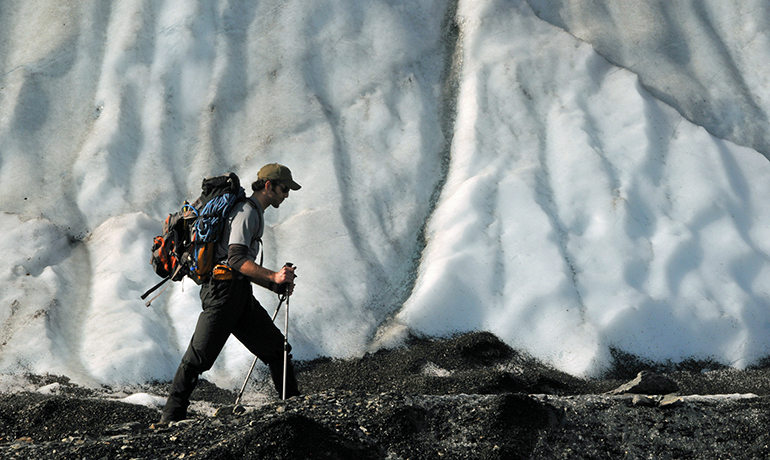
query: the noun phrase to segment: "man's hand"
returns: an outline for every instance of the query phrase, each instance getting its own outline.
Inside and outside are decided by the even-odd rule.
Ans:
[[[294,272],[296,267],[290,266],[285,266],[277,272],[264,268],[252,261],[248,260],[236,269],[241,273],[246,276],[254,283],[268,289],[280,294],[286,293],[282,284],[287,284],[289,287],[289,295],[293,294],[294,282],[296,276]]]
[[[277,289],[278,293],[283,293],[282,291],[288,287],[288,292],[285,292],[290,295],[293,293],[294,285],[294,281],[296,277],[295,270],[297,268],[289,264],[287,264],[279,271],[274,274],[273,278],[273,282],[278,286]]]

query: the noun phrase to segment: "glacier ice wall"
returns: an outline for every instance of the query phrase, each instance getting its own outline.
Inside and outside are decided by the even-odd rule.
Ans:
[[[148,263],[148,245],[166,214],[197,194],[202,177],[234,170],[247,184],[265,162],[287,163],[303,187],[277,210],[268,210],[265,249],[268,268],[290,261],[298,265],[299,283],[292,304],[292,340],[296,357],[349,356],[398,342],[406,332],[441,334],[474,329],[491,330],[508,342],[577,375],[601,370],[611,346],[654,359],[710,356],[740,367],[767,354],[768,241],[766,116],[767,8],[759,2],[707,1],[673,7],[665,2],[557,1],[268,1],[54,2],[43,0],[0,5],[0,252],[0,318],[3,322],[0,373],[55,372],[86,382],[133,382],[171,377],[198,316],[197,286],[190,282],[173,284],[148,310],[138,296],[157,281]],[[233,339],[208,377],[222,385],[235,385],[251,358]],[[270,312],[277,300],[255,291]]]

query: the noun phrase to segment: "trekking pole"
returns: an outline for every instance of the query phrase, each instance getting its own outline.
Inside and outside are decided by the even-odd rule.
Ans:
[[[240,390],[235,402],[235,406],[237,407],[247,385],[249,379],[258,361],[258,357],[255,356],[247,375]],[[273,323],[277,315],[285,298],[281,298],[272,318]]]
[[[289,314],[289,292],[290,286],[286,286],[286,301],[285,318],[284,341],[283,379],[282,394],[282,400],[286,400],[287,367],[288,355],[288,336]]]
[[[244,392],[249,379],[258,361],[258,357],[255,356],[247,375],[236,399],[235,404],[234,412],[238,409],[238,405],[241,398]],[[289,294],[287,285],[285,293],[279,295],[279,303],[272,317],[272,322],[274,322],[280,310],[281,306],[285,300],[287,304],[287,310],[288,308],[288,300]],[[285,394],[285,379],[286,371],[285,360],[284,363],[284,389],[283,394]],[[285,266],[291,267],[294,265],[291,263],[286,263]],[[286,341],[284,346],[286,347]]]

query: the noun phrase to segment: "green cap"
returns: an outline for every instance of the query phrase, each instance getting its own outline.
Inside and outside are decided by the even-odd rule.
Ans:
[[[267,164],[260,169],[258,173],[258,180],[268,180],[279,181],[287,186],[292,190],[298,190],[302,187],[295,182],[292,177],[291,172],[288,167],[275,163],[271,164]]]

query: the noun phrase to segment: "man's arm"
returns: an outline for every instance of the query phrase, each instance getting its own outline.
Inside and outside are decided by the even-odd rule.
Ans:
[[[290,294],[293,289],[294,280],[296,276],[294,273],[294,267],[283,266],[278,273],[260,266],[246,256],[248,248],[242,245],[230,245],[228,260],[230,267],[236,270],[249,278],[254,283],[268,289],[278,292],[278,286],[287,283],[291,285]]]

